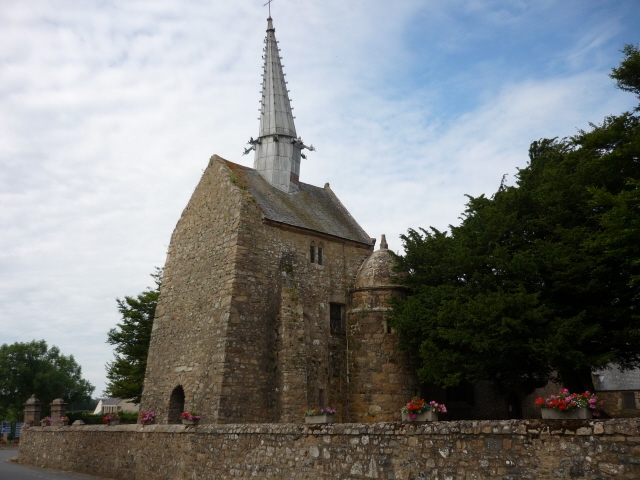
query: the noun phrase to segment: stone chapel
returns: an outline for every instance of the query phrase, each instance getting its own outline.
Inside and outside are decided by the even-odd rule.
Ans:
[[[404,293],[392,280],[391,258],[383,235],[378,251],[374,251],[375,241],[358,224],[328,185],[320,187],[300,182],[302,151],[308,148],[296,132],[273,22],[269,16],[263,56],[264,64],[259,133],[244,153],[255,151],[254,168],[248,168],[213,155],[172,234],[151,338],[141,409],[157,411],[159,423],[179,423],[182,411],[197,410],[205,423],[301,422],[305,408],[329,406],[336,409],[338,422],[372,422],[398,420],[400,407],[418,392],[418,381],[408,359],[398,351],[396,335],[386,323],[390,297]]]

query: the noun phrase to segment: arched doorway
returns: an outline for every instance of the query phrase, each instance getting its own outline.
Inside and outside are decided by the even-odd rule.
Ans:
[[[181,424],[181,414],[184,412],[185,396],[184,390],[182,386],[177,386],[172,392],[170,398],[169,404],[168,421],[169,424]]]

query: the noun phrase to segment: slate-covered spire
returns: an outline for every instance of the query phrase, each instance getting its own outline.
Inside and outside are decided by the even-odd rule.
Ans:
[[[275,37],[275,31],[271,17],[269,17],[264,52],[264,65],[262,89],[260,126],[258,138],[249,140],[250,147],[245,150],[245,154],[255,149],[254,168],[273,186],[288,193],[296,193],[300,170],[300,159],[306,157],[300,152],[305,148],[314,150],[313,146],[306,147],[301,138],[297,137],[287,87],[279,53],[278,43]]]

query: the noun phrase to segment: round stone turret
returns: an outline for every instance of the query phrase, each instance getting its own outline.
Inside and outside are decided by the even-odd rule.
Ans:
[[[388,248],[385,236],[382,235],[380,249],[376,251],[363,263],[358,272],[352,293],[351,307],[347,313],[348,318],[349,364],[350,379],[349,386],[349,403],[348,422],[377,422],[398,421],[400,417],[399,408],[417,393],[418,383],[414,366],[404,353],[399,351],[397,336],[387,321],[393,297],[403,297],[407,288],[394,282],[398,275],[394,270],[394,259]]]
[[[355,283],[355,290],[388,287],[397,287],[394,280],[398,275],[393,270],[393,259],[391,254],[388,249],[385,235],[382,235],[381,240],[380,249],[376,251],[363,263],[358,272]]]

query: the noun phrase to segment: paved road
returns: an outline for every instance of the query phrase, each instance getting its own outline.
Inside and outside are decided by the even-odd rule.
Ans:
[[[40,468],[24,466],[8,461],[19,454],[17,449],[0,449],[0,480],[79,480],[83,479],[90,480],[95,480],[101,477],[83,475],[72,473]]]

